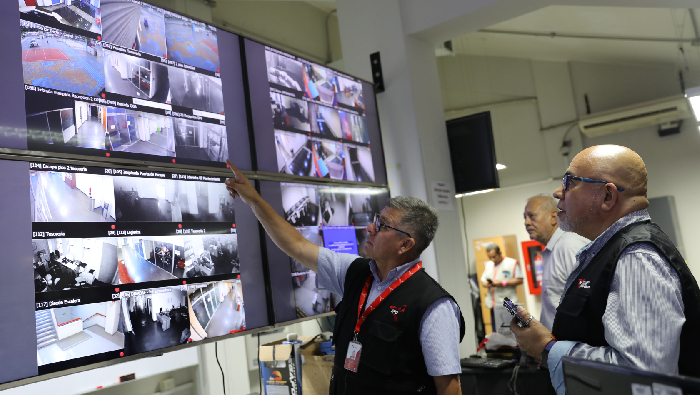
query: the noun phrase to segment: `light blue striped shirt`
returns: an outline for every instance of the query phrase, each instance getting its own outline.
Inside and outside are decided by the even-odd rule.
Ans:
[[[449,296],[437,300],[429,307],[422,319],[420,329],[420,341],[428,374],[432,376],[439,376],[457,374],[461,374],[461,368],[459,355],[460,331],[460,311],[456,303]],[[326,248],[320,247],[318,261],[318,275],[319,287],[326,289],[342,297],[346,272],[353,261],[361,256],[351,254],[337,253]],[[367,301],[367,305],[371,304],[380,294],[398,278],[417,263],[420,258],[391,270],[384,282],[378,278],[376,263],[372,260],[369,265],[374,279]]]
[[[561,358],[565,355],[619,365],[630,366],[662,373],[678,374],[678,360],[680,352],[680,334],[685,321],[680,279],[667,260],[651,244],[637,243],[624,250],[619,259],[610,288],[605,312],[602,318],[608,347],[594,347],[580,342],[568,341],[557,341],[549,352],[548,363],[552,383],[558,395],[565,395],[565,388]],[[567,281],[562,299],[569,287],[577,281],[579,275],[614,234],[630,224],[651,219],[647,210],[639,210],[622,217],[602,234],[576,254],[578,265]]]

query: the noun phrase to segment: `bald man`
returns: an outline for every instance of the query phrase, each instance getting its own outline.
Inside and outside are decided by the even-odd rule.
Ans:
[[[548,367],[553,386],[560,395],[565,393],[561,358],[566,355],[597,361],[640,368],[665,373],[700,377],[700,364],[696,361],[700,353],[700,291],[682,256],[661,229],[651,222],[647,210],[647,173],[642,159],[633,151],[622,146],[605,145],[587,148],[574,158],[565,175],[563,184],[553,194],[559,201],[558,225],[564,230],[572,231],[593,241],[577,254],[578,265],[567,281],[564,294],[556,314],[552,333],[536,320],[531,320],[529,327],[519,328],[513,320],[511,327],[523,349]],[[527,320],[532,316],[520,307],[520,315]]]
[[[576,267],[576,255],[579,250],[589,243],[589,240],[573,232],[566,232],[559,228],[557,216],[557,200],[549,195],[538,195],[529,199],[524,210],[524,224],[531,239],[537,241],[545,247],[541,254],[543,263],[541,303],[542,307],[540,321],[547,329],[551,330],[555,318],[556,310],[559,305],[568,277]]]

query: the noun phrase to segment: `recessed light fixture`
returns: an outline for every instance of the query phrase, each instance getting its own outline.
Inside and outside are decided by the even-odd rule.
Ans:
[[[456,198],[459,198],[468,196],[473,195],[486,193],[491,192],[497,190],[495,189],[486,189],[488,190],[483,190],[460,194],[455,195]]]
[[[700,87],[693,87],[685,90],[685,95],[688,99],[690,103],[694,113],[697,121],[700,122]]]
[[[507,168],[508,167],[502,164],[496,164],[496,169],[498,170],[502,170]]]

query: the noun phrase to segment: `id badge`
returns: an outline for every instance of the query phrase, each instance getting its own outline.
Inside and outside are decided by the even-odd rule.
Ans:
[[[361,354],[362,346],[359,342],[355,341],[351,341],[349,344],[344,366],[348,370],[353,372],[357,372],[357,370],[359,363]]]

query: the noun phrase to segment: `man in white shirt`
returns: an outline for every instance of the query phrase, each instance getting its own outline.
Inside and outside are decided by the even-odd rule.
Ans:
[[[484,301],[486,307],[491,309],[491,317],[492,327],[495,332],[495,324],[493,308],[494,306],[503,304],[504,297],[508,297],[514,304],[518,302],[517,291],[516,293],[517,286],[523,283],[523,275],[517,260],[507,257],[503,257],[499,246],[493,243],[486,246],[486,251],[490,261],[485,262],[485,268],[481,278],[481,284],[489,290]]]
[[[547,247],[542,251],[543,265],[542,290],[541,300],[542,308],[540,322],[551,331],[556,313],[568,276],[574,269],[576,265],[576,253],[582,248],[589,243],[589,240],[575,233],[565,232],[559,228],[557,217],[557,200],[551,196],[545,195],[539,195],[529,199],[524,211],[525,226],[531,239]]]

